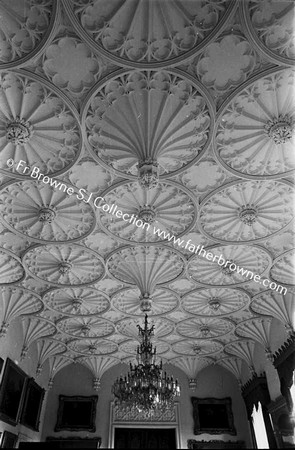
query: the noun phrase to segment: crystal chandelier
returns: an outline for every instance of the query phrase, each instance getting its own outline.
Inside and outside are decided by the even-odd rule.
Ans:
[[[137,348],[137,364],[130,363],[130,370],[124,378],[122,376],[115,381],[112,391],[115,397],[115,402],[127,409],[131,409],[136,408],[139,412],[150,413],[155,410],[164,410],[172,407],[175,397],[180,395],[180,388],[177,380],[174,380],[172,376],[169,377],[162,369],[162,361],[156,365],[156,348],[153,349],[151,338],[154,334],[154,325],[148,329],[148,316],[145,314],[144,329],[137,325],[139,332],[141,343]]]

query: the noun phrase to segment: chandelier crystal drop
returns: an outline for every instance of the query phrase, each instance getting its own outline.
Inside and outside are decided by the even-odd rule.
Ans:
[[[180,387],[177,380],[174,380],[172,376],[168,376],[162,369],[162,360],[159,365],[156,362],[156,350],[151,342],[151,338],[154,334],[154,325],[148,329],[148,316],[145,314],[144,328],[137,325],[139,331],[140,345],[137,347],[136,364],[130,363],[130,369],[128,373],[125,377],[121,376],[115,381],[112,391],[115,397],[115,403],[128,410],[136,409],[140,412],[151,415],[154,410],[165,410],[172,407],[175,397],[180,395]]]

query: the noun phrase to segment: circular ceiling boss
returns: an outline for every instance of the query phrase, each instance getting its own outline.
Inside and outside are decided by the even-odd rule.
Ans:
[[[127,243],[131,241],[142,243],[146,243],[163,242],[165,239],[157,234],[155,230],[166,232],[176,236],[180,236],[188,231],[194,226],[197,216],[197,208],[195,197],[191,194],[189,190],[174,182],[168,181],[161,182],[155,187],[148,190],[144,189],[135,182],[121,182],[120,184],[104,192],[102,196],[108,205],[115,205],[112,213],[101,213],[98,219],[104,231],[109,234]],[[117,216],[117,211],[124,213]]]
[[[231,183],[224,187],[217,189],[205,199],[201,205],[199,223],[200,227],[206,236],[211,238],[219,242],[230,242],[235,243],[259,241],[278,233],[288,226],[293,219],[294,211],[293,205],[294,191],[293,184],[283,181],[271,180],[267,181],[255,180],[250,181],[238,182]]]
[[[103,260],[96,252],[81,246],[73,244],[49,245],[42,246],[37,245],[27,250],[23,256],[23,263],[29,273],[34,278],[44,281],[49,284],[56,286],[65,286],[63,287],[80,286],[95,283],[103,277],[105,270]]]
[[[110,303],[107,295],[100,291],[91,287],[84,287],[82,288],[66,288],[50,290],[43,297],[44,302],[48,308],[68,316],[89,316],[102,314],[110,309]]]
[[[195,281],[203,285],[210,285],[223,287],[237,285],[250,281],[256,275],[262,276],[270,267],[272,259],[270,255],[266,250],[254,245],[250,246],[246,245],[226,245],[211,247],[205,250],[201,248],[198,254],[189,259],[187,271],[189,276]],[[210,260],[205,256],[211,253]]]
[[[94,212],[89,205],[84,202],[78,200],[75,194],[71,196],[66,193],[63,189],[55,189],[47,184],[27,180],[23,181],[10,182],[1,188],[0,211],[1,217],[6,227],[20,235],[27,237],[34,241],[39,243],[50,242],[54,243],[58,241],[76,241],[90,234],[94,228],[96,222]]]
[[[198,289],[190,292],[182,297],[181,302],[182,309],[191,314],[207,317],[216,317],[228,315],[244,309],[250,303],[250,295],[241,289],[221,288],[211,288],[209,289]]]
[[[140,185],[147,190],[156,186],[160,178],[167,177],[182,171],[189,166],[193,164],[203,155],[211,140],[214,117],[214,104],[206,90],[202,85],[183,76],[181,71],[177,70],[173,72],[163,71],[159,72],[153,71],[120,71],[111,79],[102,82],[89,93],[82,109],[82,119],[85,124],[85,141],[89,151],[96,160],[108,169],[113,168],[119,176],[132,179],[138,179]]]
[[[220,162],[227,170],[243,178],[270,179],[284,177],[292,174],[295,167],[295,160],[293,154],[295,142],[294,136],[295,130],[295,106],[293,93],[294,79],[295,72],[292,68],[276,71],[272,69],[267,71],[267,75],[256,77],[256,81],[246,82],[238,92],[233,94],[222,108],[218,116],[215,134],[215,152]]]
[[[136,285],[140,290],[142,296],[147,299],[153,294],[155,287],[173,280],[177,278],[182,274],[185,267],[185,261],[183,256],[175,250],[162,246],[137,246],[135,247],[125,247],[110,254],[106,262],[108,271],[115,279],[128,284]]]
[[[179,306],[179,300],[177,294],[166,288],[159,288],[155,289],[152,295],[147,297],[143,296],[138,288],[126,288],[112,295],[111,302],[115,309],[128,315],[142,316],[143,312],[149,313],[149,316],[163,315],[173,311]]]
[[[221,0],[217,3],[183,1],[180,3],[176,1],[163,2],[162,0],[155,0],[151,1],[140,0],[136,2],[129,0],[122,2],[118,1],[98,0],[74,1],[64,0],[64,5],[76,31],[90,46],[116,63],[137,67],[160,67],[178,63],[198,52],[221,31],[230,14],[234,8],[234,1]]]
[[[82,145],[82,137],[77,113],[64,95],[60,92],[55,92],[54,86],[34,74],[21,72],[17,73],[7,72],[0,72],[0,158],[1,172],[11,177],[20,178],[27,178],[31,175],[34,179],[41,174],[46,175],[58,175],[69,169],[79,157]]]

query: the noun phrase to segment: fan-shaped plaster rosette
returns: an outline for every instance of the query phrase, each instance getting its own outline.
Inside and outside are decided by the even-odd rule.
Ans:
[[[76,244],[63,244],[59,245],[49,245],[32,247],[25,252],[23,256],[23,263],[27,270],[33,278],[40,279],[51,285],[68,287],[85,285],[97,282],[103,277],[105,270],[103,260],[96,252]]]
[[[264,77],[260,77],[254,82],[244,85],[238,94],[234,94],[223,107],[218,115],[215,140],[216,144],[215,148],[216,154],[221,164],[229,171],[240,177],[262,179],[277,178],[290,175],[295,169],[295,161],[293,150],[295,142],[294,137],[294,124],[295,120],[293,88],[294,84],[294,71],[288,68],[273,73],[273,69]]]
[[[48,339],[41,339],[37,341],[37,353],[38,357],[37,364],[37,372],[38,376],[41,373],[43,366],[47,359],[56,355],[59,355],[66,352],[68,350],[67,349],[66,345],[59,341],[55,339],[50,339],[46,338]]]
[[[162,246],[138,246],[136,247],[126,247],[112,253],[107,259],[107,269],[111,276],[120,281],[129,284],[136,285],[140,290],[142,295],[147,294],[152,295],[156,286],[176,279],[182,274],[185,267],[185,261],[183,256],[175,250]]]
[[[46,0],[41,2],[37,0],[17,0],[12,2],[9,0],[3,0],[0,5],[0,27],[1,31],[0,44],[0,69],[6,69],[15,67],[38,55],[47,41],[51,36],[55,29],[55,25],[57,16],[57,1],[53,0]]]
[[[275,282],[284,284],[289,285],[295,285],[295,274],[294,276],[295,270],[295,253],[294,249],[288,251],[277,257],[274,261],[272,266],[270,270],[270,276]],[[278,286],[278,287],[282,293],[283,292],[282,288]]]
[[[238,358],[230,357],[226,358],[222,358],[217,361],[217,364],[225,368],[231,372],[237,379],[239,383],[240,387],[242,384],[242,379],[244,374],[242,365],[243,365],[242,359]]]
[[[152,189],[144,189],[136,182],[123,182],[105,191],[102,195],[107,205],[115,205],[113,211],[121,211],[120,217],[116,217],[116,213],[101,212],[98,219],[102,229],[108,234],[123,242],[128,243],[131,241],[142,243],[161,242],[165,241],[164,236],[160,237],[155,233],[155,229],[169,233],[178,237],[191,230],[195,223],[197,216],[197,207],[195,199],[188,189],[175,182],[163,181]],[[133,222],[135,217],[137,225]]]
[[[174,72],[135,71],[120,74],[101,85],[89,94],[83,109],[82,119],[85,123],[85,129],[86,133],[85,142],[94,159],[107,168],[113,168],[120,177],[135,179],[140,174],[140,183],[145,187],[150,187],[158,182],[159,175],[161,178],[181,172],[194,163],[203,155],[211,140],[214,114],[213,103],[202,86],[183,77],[180,71]],[[146,182],[150,174],[153,182]]]
[[[126,288],[113,295],[111,301],[112,305],[116,310],[120,311],[129,316],[142,316],[143,312],[141,304],[144,300],[138,288]],[[156,288],[151,296],[148,298],[150,310],[148,312],[150,316],[155,316],[167,314],[175,310],[179,304],[179,299],[176,293],[167,288]]]
[[[48,389],[51,389],[52,386],[54,381],[54,378],[59,371],[68,365],[74,363],[73,359],[70,358],[63,355],[56,355],[49,357],[48,361],[49,367],[49,374]]]
[[[29,348],[32,343],[37,340],[46,337],[51,337],[55,335],[57,330],[54,324],[50,321],[48,319],[31,316],[32,317],[22,317],[21,321],[24,337],[23,346],[21,352],[21,359],[25,358],[27,354]]]
[[[190,314],[193,314],[198,316],[215,317],[219,317],[228,315],[244,309],[249,304],[250,300],[249,294],[241,289],[220,288],[198,289],[190,292],[184,295],[181,300],[181,308]]]
[[[35,169],[34,174],[41,173],[48,176],[61,174],[70,168],[76,161],[81,151],[82,139],[78,116],[74,109],[60,92],[56,93],[53,86],[33,74],[13,73],[2,72],[0,76],[0,149],[1,155],[0,162],[1,167],[0,171],[11,177],[22,178],[30,176]],[[9,159],[11,164],[7,165]]]
[[[184,371],[186,375],[187,375],[189,379],[195,379],[200,371],[206,367],[207,367],[213,363],[211,358],[206,358],[192,357],[188,357],[182,356],[184,357],[178,357],[170,361],[171,364],[174,365]]]
[[[214,339],[227,334],[233,331],[235,327],[234,323],[227,319],[213,318],[206,318],[208,317],[200,318],[195,317],[193,318],[185,319],[176,325],[176,330],[179,335],[185,338],[198,339]]]
[[[200,358],[211,355],[221,352],[223,348],[222,344],[216,341],[212,340],[193,340],[185,339],[173,344],[172,345],[172,350],[177,354],[187,356],[196,356],[196,355]]]
[[[295,330],[295,308],[294,289],[290,289],[284,294],[280,294],[272,290],[268,290],[261,293],[257,294],[252,298],[251,305],[251,309],[254,313],[262,315],[266,315],[274,317],[281,321],[285,327],[288,332],[292,334]]]
[[[44,306],[43,303],[38,295],[27,289],[16,286],[1,286],[0,289],[1,320],[0,337],[5,335],[9,325],[12,320],[20,316],[37,313],[42,311]]]
[[[59,320],[56,325],[57,325],[58,330],[73,337],[81,339],[82,338],[88,339],[93,338],[100,338],[107,337],[114,333],[115,329],[114,325],[109,320],[101,318],[90,316],[92,317],[78,317],[64,318]]]
[[[234,1],[220,0],[217,5],[197,2],[183,2],[179,3],[175,1],[164,2],[160,0],[149,2],[142,0],[135,3],[130,0],[123,2],[103,0],[87,1],[76,0],[74,1],[64,0],[64,5],[76,31],[91,47],[117,64],[139,67],[160,67],[178,63],[190,57],[197,52],[220,32],[234,8]]]
[[[7,228],[16,233],[29,238],[31,240],[40,243],[53,243],[67,241],[75,242],[90,234],[93,230],[96,223],[95,214],[89,204],[77,199],[76,194],[70,195],[62,189],[55,189],[47,184],[27,180],[7,183],[1,190],[0,212],[2,221]]]
[[[120,360],[112,356],[103,356],[101,357],[82,357],[77,359],[77,362],[80,363],[89,369],[95,378],[100,379],[107,370],[119,363],[120,363]]]
[[[115,354],[118,350],[118,345],[111,340],[107,339],[87,339],[77,339],[73,340],[68,343],[68,348],[78,354],[91,357],[92,356],[96,357],[102,355]]]
[[[117,322],[116,327],[117,332],[125,336],[130,337],[134,339],[139,339],[139,331],[137,325],[141,326],[142,329],[144,325],[144,320],[142,316],[141,318],[126,318],[121,320]],[[154,325],[154,339],[160,339],[170,334],[174,331],[174,326],[173,322],[168,320],[161,317],[154,318],[149,316],[148,321],[148,326],[149,328]]]
[[[67,316],[95,316],[108,311],[110,307],[109,297],[103,292],[91,287],[85,287],[81,288],[69,288],[55,289],[45,293],[43,300],[47,307],[52,310]]]
[[[241,3],[243,13],[242,15],[244,23],[248,32],[249,39],[270,59],[275,63],[294,64],[295,56],[295,45],[294,43],[295,35],[293,18],[295,13],[294,8],[294,2],[282,1],[252,0],[248,3]]]
[[[198,254],[189,260],[187,272],[192,279],[200,284],[207,285],[212,285],[222,287],[232,286],[241,284],[251,280],[251,276],[258,275],[262,276],[270,267],[272,260],[270,255],[266,250],[254,245],[226,245],[222,246],[217,246],[206,248],[206,255],[212,254],[211,260],[207,260],[204,256],[204,252],[200,254],[200,248]],[[248,271],[252,272],[247,276]],[[237,270],[232,270],[230,268],[235,269],[236,266]],[[242,274],[244,268],[244,277]],[[212,259],[216,257],[214,262]],[[236,272],[240,269],[240,273]],[[225,263],[229,261],[227,265]]]
[[[22,281],[25,277],[25,271],[23,266],[19,258],[12,252],[1,247],[0,252],[0,284],[9,285]]]
[[[271,328],[272,318],[270,317],[265,317],[263,318],[259,317],[257,318],[253,318],[245,320],[237,324],[236,328],[236,332],[237,336],[248,339],[250,338],[263,345],[267,355],[270,359],[272,357],[272,353],[270,347]]]
[[[285,181],[276,181],[276,180],[264,181],[252,180],[238,183],[234,182],[224,187],[217,189],[206,198],[201,205],[199,223],[200,228],[206,236],[221,243],[228,243],[257,242],[263,240],[268,237],[273,236],[284,230],[290,223],[293,219],[294,215],[293,201],[294,197],[294,188],[292,184]]]
[[[255,371],[254,360],[255,342],[250,340],[242,339],[240,339],[229,343],[225,345],[224,349],[225,353],[229,354],[230,356],[234,355],[240,358],[246,362],[251,372],[254,373]]]

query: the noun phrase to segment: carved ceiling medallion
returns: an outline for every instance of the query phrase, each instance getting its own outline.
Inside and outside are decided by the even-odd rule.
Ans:
[[[247,83],[245,87],[226,103],[220,113],[216,130],[216,154],[223,166],[235,174],[245,178],[269,179],[282,177],[291,174],[295,167],[295,160],[293,155],[295,130],[294,125],[294,98],[293,94],[294,78],[294,69],[287,68],[267,75],[251,84]]]
[[[178,237],[187,232],[194,226],[197,215],[197,210],[196,201],[189,191],[182,186],[174,182],[163,181],[154,188],[149,190],[145,190],[140,187],[134,182],[125,182],[103,193],[102,196],[107,205],[115,205],[112,213],[104,212],[99,212],[99,221],[104,231],[109,234],[127,243],[131,241],[142,243],[159,242],[163,242],[165,238],[158,235],[155,230],[166,232],[174,235]],[[123,213],[117,218],[115,210]]]
[[[102,314],[110,309],[110,303],[107,295],[100,291],[91,287],[84,287],[82,288],[66,288],[48,291],[43,297],[43,300],[47,307],[53,310],[68,316],[89,316]]]
[[[35,178],[41,173],[47,175],[57,175],[62,173],[74,164],[81,152],[81,132],[77,114],[67,101],[56,93],[52,85],[50,89],[38,76],[24,73],[1,72],[0,77],[0,129],[1,167],[0,171],[11,177],[21,178],[28,177],[35,170],[33,177]],[[14,160],[7,170],[7,162],[10,159]]]
[[[172,290],[165,288],[159,288],[155,290],[152,295],[147,293],[143,296],[138,288],[127,288],[118,292],[112,296],[112,305],[118,310],[128,315],[142,316],[142,312],[148,312],[149,316],[163,315],[173,311],[178,307],[179,303],[178,297]]]
[[[107,260],[107,267],[110,274],[118,280],[128,284],[137,285],[143,295],[146,293],[153,294],[155,287],[173,280],[181,275],[185,266],[184,258],[176,251],[165,247],[151,246],[147,247],[143,246],[126,247],[117,251],[113,252]]]
[[[176,325],[176,330],[179,335],[186,338],[197,339],[205,339],[203,338],[212,339],[217,338],[233,331],[235,327],[233,323],[228,320],[224,319],[208,318],[193,318],[184,320]]]
[[[277,234],[290,224],[293,219],[294,211],[293,205],[294,191],[294,186],[290,183],[279,181],[259,181],[253,180],[248,182],[233,183],[218,189],[207,197],[201,205],[200,212],[200,219],[199,223],[205,235],[219,242],[233,242],[260,241],[271,235]],[[276,214],[272,213],[275,209]]]
[[[59,189],[54,189],[50,186],[43,183],[38,183],[34,181],[19,181],[4,185],[1,191],[0,209],[1,217],[7,227],[19,234],[24,235],[38,243],[62,241],[76,241],[86,236],[92,232],[96,223],[95,219],[95,215],[90,205],[77,199],[76,195],[71,196]]]
[[[106,167],[110,166],[121,176],[132,178],[139,178],[139,183],[143,188],[150,189],[156,187],[159,178],[180,172],[197,161],[202,155],[209,144],[213,125],[213,106],[211,101],[203,88],[198,85],[187,80],[177,73],[165,71],[158,72],[152,71],[134,71],[118,75],[95,90],[92,96],[83,106],[83,117],[86,127],[88,149],[96,160]]]
[[[184,310],[191,314],[199,316],[217,317],[231,314],[245,308],[250,303],[250,297],[248,293],[240,289],[220,288],[212,288],[208,289],[198,289],[185,294],[182,298],[181,305]]]
[[[253,272],[252,279],[255,274],[262,275],[271,266],[271,258],[267,251],[257,246],[235,245],[229,245],[225,246],[211,247],[205,250],[216,256],[215,261],[210,261],[200,254],[191,258],[188,264],[188,273],[191,278],[201,284],[206,285],[223,286],[238,285],[246,282],[250,280],[246,275],[247,271]],[[245,270],[243,277],[242,271],[238,272],[241,268]]]
[[[92,251],[81,246],[72,244],[66,245],[63,244],[58,246],[51,245],[41,246],[36,246],[31,248],[26,251],[23,257],[23,262],[31,276],[35,277],[44,281],[49,284],[56,286],[78,286],[90,284],[100,280],[103,276],[105,271],[103,262],[99,255]]]
[[[177,354],[191,356],[197,356],[201,357],[211,355],[221,352],[223,348],[222,344],[213,340],[199,340],[197,341],[185,339],[172,345],[173,351]]]

